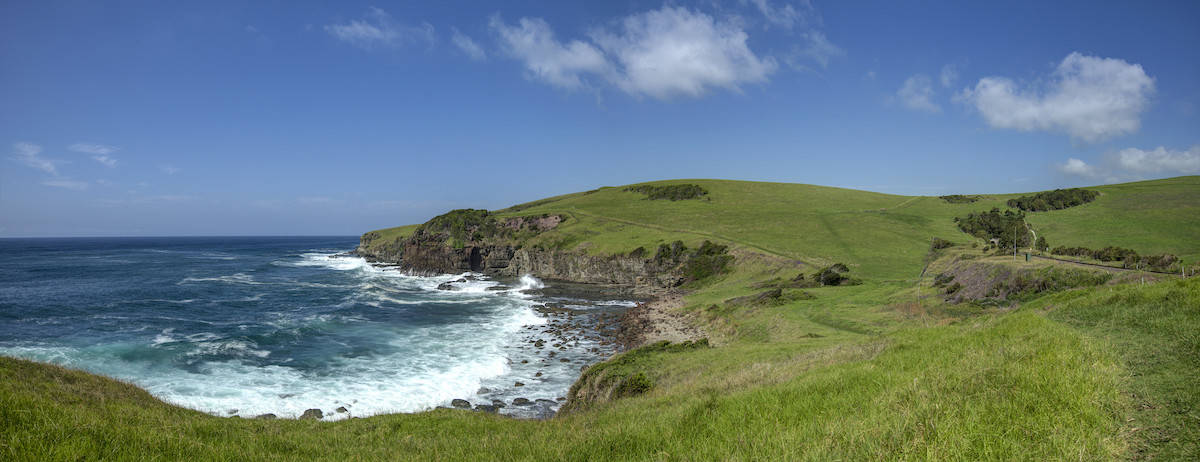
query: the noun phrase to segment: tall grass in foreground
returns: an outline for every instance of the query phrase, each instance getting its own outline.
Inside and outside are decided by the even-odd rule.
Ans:
[[[1129,459],[1200,460],[1200,277],[1159,283],[1147,286],[1128,285],[1062,293],[1040,299],[1031,306],[1048,312],[1047,316],[1102,339],[1116,351],[1127,366],[1127,374],[1122,377],[1124,393],[1131,406],[1121,434],[1130,441]]]

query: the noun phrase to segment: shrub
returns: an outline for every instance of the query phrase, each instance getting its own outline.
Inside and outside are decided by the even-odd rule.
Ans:
[[[849,271],[848,267],[841,263],[835,263],[812,274],[812,280],[823,286],[854,285],[860,282],[850,278],[846,275]]]
[[[728,265],[735,258],[727,253],[727,246],[715,244],[705,240],[700,248],[695,251],[685,263],[683,269],[684,276],[689,280],[695,281],[726,272]]]
[[[644,373],[640,371],[621,380],[616,387],[614,393],[619,397],[627,397],[639,395],[649,391],[653,384],[649,378]]]
[[[623,191],[641,193],[646,195],[649,200],[667,199],[673,201],[692,199],[697,199],[709,193],[702,187],[694,184],[675,184],[673,185],[644,185],[627,187]]]
[[[660,245],[653,260],[660,264],[675,263],[681,260],[684,256],[687,249],[682,241],[678,240],[669,245],[664,243]]]
[[[1110,246],[1093,252],[1091,256],[1097,260],[1105,262],[1122,261],[1135,261],[1138,257],[1137,252],[1131,249]]]
[[[944,239],[933,237],[931,244],[931,250],[938,250],[950,247],[954,245],[954,243],[950,241]]]
[[[1044,236],[1039,236],[1035,244],[1035,248],[1040,251],[1045,251],[1049,249],[1048,243]]]
[[[1057,189],[1053,191],[1041,192],[1031,196],[1024,196],[1007,201],[1007,206],[1027,211],[1039,211],[1058,210],[1080,205],[1090,202],[1099,196],[1099,192],[1077,188]]]
[[[955,194],[957,195],[948,195],[940,196],[941,199],[948,203],[955,204],[972,203],[977,201],[981,199],[981,196],[975,196],[961,195]]]
[[[460,242],[480,239],[498,234],[501,229],[496,219],[490,215],[487,210],[473,209],[457,209],[435,217],[419,227],[417,233],[431,235],[442,234],[450,236],[456,242]]]
[[[715,275],[724,273],[728,270],[728,266],[735,258],[727,253],[728,246],[716,244],[705,240],[700,247],[690,252],[683,242],[678,240],[670,244],[660,244],[653,260],[657,264],[664,267],[673,267],[682,263],[681,270],[686,281],[697,281]]]

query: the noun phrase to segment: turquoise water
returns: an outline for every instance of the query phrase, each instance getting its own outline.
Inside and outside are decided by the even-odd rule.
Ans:
[[[546,300],[526,292],[542,284],[530,277],[510,282],[507,290],[488,290],[501,283],[484,279],[455,284],[455,291],[437,290],[439,283],[459,280],[463,275],[417,277],[368,265],[363,259],[343,254],[358,244],[354,237],[285,237],[277,238],[176,238],[0,239],[0,354],[50,362],[130,381],[165,401],[218,415],[252,416],[267,413],[296,418],[306,409],[317,408],[334,418],[426,410],[462,397],[477,405],[520,398],[554,401],[564,396],[582,367],[610,355],[614,348],[583,329],[565,344],[546,328],[557,321],[534,308]],[[626,302],[554,299],[579,313],[585,324],[630,304]],[[537,406],[507,406],[500,412],[522,416],[542,415],[556,406],[544,401]],[[554,355],[530,345],[539,338],[562,346]]]

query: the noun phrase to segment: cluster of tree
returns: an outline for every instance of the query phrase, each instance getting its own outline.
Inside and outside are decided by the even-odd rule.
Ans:
[[[673,201],[692,199],[697,199],[708,194],[704,188],[695,184],[674,184],[672,185],[644,185],[627,187],[623,191],[641,193],[646,195],[647,199],[654,200],[665,199]]]
[[[956,194],[954,195],[950,195],[938,196],[947,203],[956,204],[972,203],[981,199],[981,196],[976,196],[962,195]]]
[[[1084,204],[1092,201],[1099,196],[1099,192],[1078,188],[1060,189],[1038,193],[1032,196],[1024,196],[1006,201],[1008,206],[1026,211],[1039,211],[1058,210]]]
[[[733,261],[734,257],[728,254],[728,246],[716,244],[706,240],[697,249],[689,250],[682,241],[677,240],[671,244],[661,244],[654,258],[655,262],[662,266],[668,266],[681,263],[683,276],[689,281],[696,281],[727,272],[729,264]]]
[[[1023,212],[1015,212],[1008,210],[1001,212],[998,208],[994,208],[988,212],[970,213],[965,217],[956,217],[955,221],[960,229],[970,235],[984,239],[995,239],[1000,248],[1011,248],[1015,244],[1019,247],[1028,247],[1032,238],[1024,221],[1025,216]]]
[[[1179,262],[1178,257],[1172,254],[1166,254],[1142,256],[1132,249],[1110,246],[1095,250],[1084,247],[1070,247],[1060,246],[1051,250],[1051,254],[1056,255],[1071,256],[1091,258],[1104,262],[1122,262],[1124,267],[1131,268],[1146,268],[1163,271],[1171,270],[1173,266]]]

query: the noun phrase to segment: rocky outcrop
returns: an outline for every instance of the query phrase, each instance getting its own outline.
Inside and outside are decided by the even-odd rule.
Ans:
[[[370,232],[363,237],[356,253],[374,262],[397,264],[405,271],[424,275],[470,272],[479,272],[490,276],[515,278],[528,274],[543,279],[633,287],[635,293],[654,293],[664,288],[675,287],[684,281],[677,260],[665,261],[637,256],[596,256],[574,251],[523,246],[521,240],[556,228],[565,219],[558,215],[539,216],[499,219],[485,218],[481,223],[477,216],[472,216],[476,221],[457,228],[430,230],[424,225],[408,238],[390,243],[377,242],[378,236]]]

